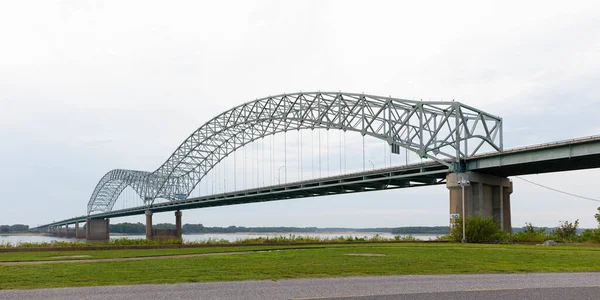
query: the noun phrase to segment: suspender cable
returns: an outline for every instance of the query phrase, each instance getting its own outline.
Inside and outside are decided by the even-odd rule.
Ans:
[[[304,178],[304,175],[302,171],[302,162],[303,164],[302,157],[302,131],[299,130],[298,133],[300,136],[300,180],[301,182]]]
[[[265,163],[264,158],[264,136],[261,140],[261,144],[262,158],[261,162],[262,170],[263,188],[265,185],[265,174],[264,167]]]
[[[237,152],[235,140],[234,139],[234,143],[233,160],[234,162],[233,166],[234,180],[234,186],[233,191],[236,191],[236,177],[237,173],[236,164],[236,152]]]
[[[282,99],[284,102],[284,110],[286,115],[284,117],[284,156],[285,154],[284,163],[284,182],[287,183],[287,170],[288,172],[287,163],[287,121],[288,123],[287,116],[287,111],[286,104],[287,100],[286,99]]]
[[[270,138],[271,146],[270,150],[271,168],[271,175],[270,173],[271,179],[271,183],[274,184],[274,176],[273,167],[274,161],[273,152],[274,146],[274,135],[275,134],[271,135],[271,140]]]
[[[287,183],[287,146],[287,131],[284,131],[284,170],[284,183]]]
[[[362,139],[362,145],[363,167],[363,171],[365,171],[365,138],[363,134]]]
[[[344,151],[344,173],[347,173],[346,154],[346,131],[344,131],[343,133],[343,137],[344,147],[343,145]]]
[[[244,156],[243,173],[243,189],[247,189],[246,180],[246,162],[247,154],[246,145],[244,145]]]
[[[298,171],[297,177],[299,180],[300,176],[300,129],[298,129],[297,134],[298,134],[297,138],[298,142],[297,147],[297,173]]]
[[[321,138],[320,129],[318,129],[318,140],[319,138],[318,147],[319,163],[319,175],[320,179],[322,177],[321,172],[321,147],[320,142],[321,144]]]
[[[339,160],[340,176],[342,173],[342,139],[342,134],[341,129],[338,133],[338,137],[339,151]]]
[[[383,166],[385,169],[386,163],[386,143],[384,140],[383,145]]]
[[[326,130],[327,137],[326,135],[327,151],[327,176],[330,176],[329,159],[329,129]]]
[[[314,129],[315,128],[311,129],[311,178],[314,179]]]
[[[408,165],[408,148],[405,149],[406,160],[405,164]],[[408,127],[406,131],[407,133],[407,137],[406,141],[408,144],[409,140],[409,132]]]
[[[258,140],[255,140],[256,156],[256,164],[257,184],[257,188],[258,188],[260,184],[259,169],[259,161]]]

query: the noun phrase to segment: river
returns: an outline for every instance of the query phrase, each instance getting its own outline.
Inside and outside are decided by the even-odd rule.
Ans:
[[[324,233],[312,233],[241,233],[211,234],[184,234],[183,237],[184,242],[194,242],[205,241],[210,239],[215,240],[219,240],[223,239],[232,242],[245,239],[263,237],[273,237],[294,235],[299,236],[327,238],[339,237],[341,236],[346,237],[350,236],[355,237],[364,237],[371,238],[378,234],[380,237],[392,239],[395,237],[390,233],[358,232],[346,232]],[[73,239],[62,238],[35,234],[33,235],[0,235],[0,244],[5,244],[9,243],[13,245],[20,243],[38,243],[56,241],[73,241]],[[119,238],[140,239],[145,238],[145,235],[120,235],[112,234],[111,239]],[[412,236],[420,240],[436,239],[438,235],[416,234]]]

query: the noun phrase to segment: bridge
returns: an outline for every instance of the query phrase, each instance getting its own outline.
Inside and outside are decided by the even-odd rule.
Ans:
[[[103,241],[109,237],[108,226],[110,218],[146,214],[146,238],[181,237],[181,210],[189,209],[391,189],[445,184],[450,191],[450,214],[462,214],[462,190],[458,179],[467,177],[471,184],[465,188],[465,214],[492,217],[506,232],[511,230],[510,198],[513,188],[508,176],[575,170],[600,167],[600,136],[504,150],[502,122],[501,118],[461,103],[452,101],[416,101],[362,94],[314,92],[271,96],[242,104],[215,117],[192,133],[159,168],[152,172],[146,171],[116,169],[109,172],[100,180],[89,199],[87,215],[50,223],[37,228],[54,234]],[[285,163],[288,152],[287,133],[316,129],[355,132],[363,137],[362,171],[342,172],[341,152],[342,146],[340,141],[340,174],[304,180],[301,175],[295,181],[287,182],[288,167],[281,166],[278,171],[285,167],[285,183],[269,184],[252,188],[235,188],[238,169],[246,173],[246,161],[242,167],[236,165],[235,152],[254,142],[283,134]],[[365,151],[365,135],[384,142],[388,148],[386,155],[399,155],[401,151],[413,153],[426,161],[421,163],[391,166],[379,169],[366,170]],[[223,191],[194,197],[193,192],[200,189],[202,183],[223,164],[233,154],[233,175],[224,177]],[[177,230],[160,232],[152,229],[152,213],[175,211]],[[132,189],[143,204],[115,210],[115,204],[125,189]],[[299,154],[298,161],[302,156],[302,135],[297,134],[299,142],[291,148]],[[226,181],[230,180],[233,176],[233,187],[226,191]],[[83,221],[87,224],[85,232],[78,228]],[[276,150],[271,139],[270,155]],[[272,157],[270,175],[274,174]],[[68,229],[71,224],[75,225],[75,231]]]

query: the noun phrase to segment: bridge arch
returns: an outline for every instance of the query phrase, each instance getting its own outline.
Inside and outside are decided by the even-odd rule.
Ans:
[[[334,129],[357,132],[386,141],[393,150],[401,147],[416,153],[421,157],[432,159],[453,169],[456,162],[476,154],[486,145],[497,151],[502,151],[502,119],[469,106],[453,101],[416,101],[362,94],[335,92],[312,92],[271,96],[244,103],[220,114],[207,122],[190,135],[159,168],[152,172],[117,169],[109,172],[98,183],[88,203],[88,214],[95,211],[111,211],[120,193],[129,185],[147,202],[152,203],[157,197],[173,201],[187,196],[211,169],[227,156],[245,145],[266,136],[291,130],[312,129]],[[473,141],[474,146],[469,152],[469,141]]]

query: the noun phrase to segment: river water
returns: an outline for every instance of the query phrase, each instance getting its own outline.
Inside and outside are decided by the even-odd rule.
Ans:
[[[219,240],[223,239],[232,242],[250,238],[288,236],[292,235],[299,236],[326,238],[332,238],[341,236],[346,237],[350,236],[355,237],[364,237],[371,238],[377,235],[384,238],[394,239],[394,235],[387,233],[357,232],[337,232],[335,233],[239,233],[217,234],[184,234],[183,237],[184,242],[194,242],[205,241],[210,239],[215,240]],[[9,243],[13,245],[20,243],[38,243],[56,241],[73,241],[74,239],[63,238],[40,235],[0,235],[0,244],[5,244]],[[111,234],[111,239],[126,237],[130,239],[143,239],[146,235],[121,235]],[[439,235],[423,235],[417,234],[412,236],[420,240],[435,240]]]

